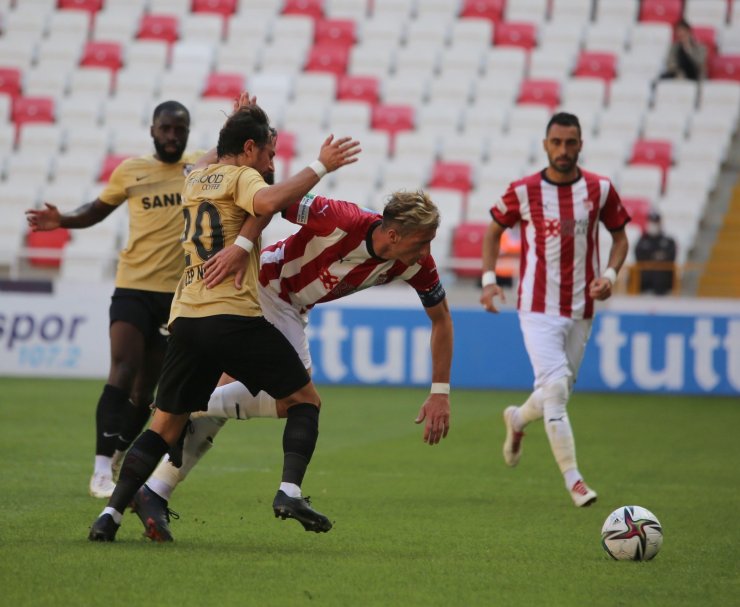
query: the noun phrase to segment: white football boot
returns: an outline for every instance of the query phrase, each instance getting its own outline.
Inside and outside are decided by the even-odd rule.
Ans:
[[[570,493],[574,503],[578,507],[587,507],[596,502],[598,494],[586,485],[583,480],[579,480],[570,488]]]
[[[115,488],[115,484],[113,483],[111,475],[109,474],[94,473],[90,479],[89,488],[89,493],[92,497],[104,499],[110,498]]]
[[[512,417],[517,408],[516,406],[508,406],[503,413],[503,417],[506,428],[506,437],[503,446],[503,455],[506,465],[513,467],[517,465],[521,456],[521,441],[524,436],[524,431],[515,431],[512,424]]]

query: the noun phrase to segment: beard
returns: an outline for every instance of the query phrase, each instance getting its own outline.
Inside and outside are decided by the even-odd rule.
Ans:
[[[186,142],[179,144],[174,152],[167,151],[164,145],[154,139],[154,146],[158,157],[163,163],[174,164],[180,160],[186,148]]]
[[[274,172],[268,172],[263,175],[263,178],[265,182],[269,185],[274,185],[275,181],[275,176]]]

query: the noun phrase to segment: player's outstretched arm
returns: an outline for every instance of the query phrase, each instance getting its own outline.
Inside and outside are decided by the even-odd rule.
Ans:
[[[331,134],[322,145],[318,159],[294,175],[278,184],[260,190],[255,194],[253,203],[255,212],[259,217],[266,214],[272,215],[285,209],[310,191],[326,173],[335,171],[344,166],[356,162],[361,151],[360,143],[350,137],[335,139]]]
[[[258,218],[248,214],[235,243],[219,251],[204,264],[205,274],[205,286],[210,289],[219,284],[228,276],[234,275],[234,284],[237,289],[241,288],[249,259],[249,255],[262,232],[272,219],[272,215],[265,215]]]
[[[430,344],[432,357],[432,389],[422,406],[414,423],[420,424],[425,421],[424,436],[424,442],[430,445],[437,444],[448,435],[450,424],[450,413],[449,390],[453,345],[453,325],[447,301],[444,299],[439,303],[424,309],[432,322],[432,331]]]
[[[86,204],[67,214],[61,214],[56,206],[46,202],[44,209],[30,209],[26,211],[26,219],[32,231],[46,231],[55,229],[60,227],[73,229],[89,227],[98,223],[106,217],[117,207],[103,203],[99,198],[94,201]]]
[[[502,225],[495,221],[491,221],[483,239],[482,262],[483,275],[482,276],[482,290],[480,298],[480,302],[486,311],[495,313],[499,312],[494,303],[495,297],[500,297],[501,301],[505,303],[505,296],[501,287],[496,284],[495,269],[499,255],[501,238],[505,229]]]

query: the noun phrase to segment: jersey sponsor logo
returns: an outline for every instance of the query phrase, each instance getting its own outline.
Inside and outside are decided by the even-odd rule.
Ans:
[[[310,208],[313,203],[315,195],[311,194],[305,195],[299,204],[296,222],[303,225],[307,224],[309,216]]]
[[[544,228],[545,238],[554,237],[558,237],[560,234],[560,221],[557,219],[550,219],[546,218],[544,221]]]
[[[142,207],[146,210],[154,208],[161,208],[181,205],[182,201],[180,193],[170,193],[172,194],[157,195],[150,197],[142,197]]]

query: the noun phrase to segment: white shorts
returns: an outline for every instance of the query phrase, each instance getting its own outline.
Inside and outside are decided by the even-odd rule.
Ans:
[[[312,365],[306,334],[306,329],[308,321],[308,314],[302,314],[291,305],[283,300],[271,289],[263,287],[260,283],[259,288],[259,297],[264,317],[278,329],[289,341],[294,347],[306,369],[310,370]]]
[[[536,389],[563,377],[571,378],[571,383],[575,382],[591,331],[592,319],[573,319],[541,313],[519,311],[519,318],[525,346],[534,372],[534,388]]]

